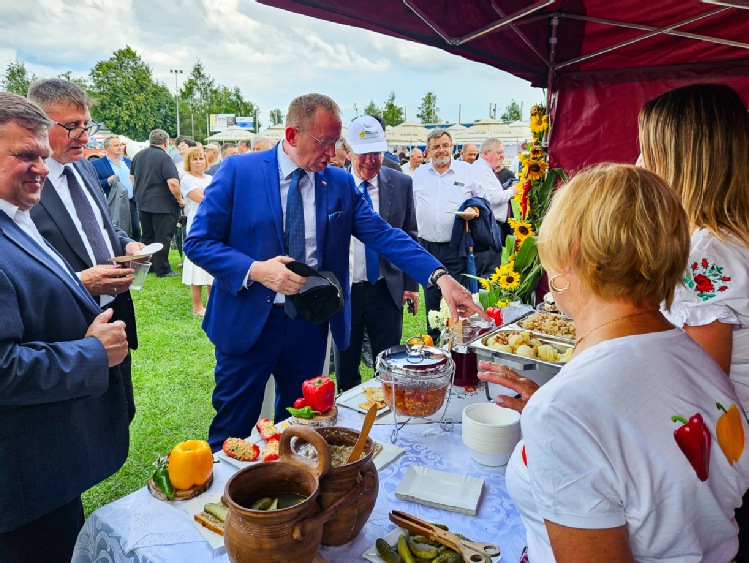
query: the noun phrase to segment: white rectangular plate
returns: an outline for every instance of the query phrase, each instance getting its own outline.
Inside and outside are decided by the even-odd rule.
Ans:
[[[410,465],[394,493],[399,498],[438,508],[470,515],[475,515],[483,487],[484,479],[440,471],[421,466]]]
[[[336,402],[338,404],[357,411],[366,415],[367,411],[359,406],[359,405],[367,401],[366,395],[362,388],[369,387],[381,388],[380,380],[372,379],[359,386],[355,387],[344,392],[339,396]],[[378,410],[377,415],[378,416],[390,411],[390,407],[386,406]]]

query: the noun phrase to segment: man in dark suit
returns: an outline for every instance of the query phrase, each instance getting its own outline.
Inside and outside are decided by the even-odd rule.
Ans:
[[[131,389],[125,385],[119,365],[128,352],[123,322],[111,321],[112,311],[102,311],[61,256],[41,237],[28,212],[39,200],[47,170],[43,160],[49,156],[48,129],[54,125],[38,107],[19,96],[4,91],[0,95],[0,219],[0,301],[2,308],[0,327],[0,479],[0,562],[70,562],[77,535],[84,521],[81,493],[116,472],[126,460],[128,448],[128,404],[132,402]]]
[[[124,155],[124,146],[117,135],[108,135],[104,140],[105,156],[91,161],[98,174],[99,182],[104,193],[108,196],[115,179],[119,180],[127,190],[130,215],[130,225],[118,225],[127,231],[131,232],[133,240],[139,241],[141,236],[140,224],[137,207],[134,196],[133,184],[130,175],[131,160]]]
[[[344,391],[362,383],[359,368],[362,355],[362,345],[365,329],[370,336],[373,359],[384,349],[400,344],[402,330],[403,306],[407,299],[411,299],[414,314],[418,307],[418,283],[356,239],[351,241],[352,284],[351,289],[351,328],[350,345],[345,351],[335,347],[335,371],[338,390]],[[387,147],[384,131],[378,121],[369,116],[356,118],[348,127],[347,140],[350,147],[351,171],[357,188],[376,212],[393,227],[401,229],[416,241],[417,231],[411,177],[383,166],[383,153]]]
[[[102,308],[114,310],[113,319],[125,322],[130,349],[137,349],[138,344],[134,308],[129,289],[133,279],[133,270],[112,264],[109,259],[116,256],[135,255],[143,248],[143,244],[132,240],[119,228],[114,225],[98,184],[98,177],[93,167],[83,156],[91,125],[87,96],[76,83],[63,79],[55,78],[36,81],[30,85],[28,97],[43,109],[54,124],[49,133],[49,139],[52,155],[46,162],[49,172],[39,204],[32,209],[31,216],[42,235],[65,259],[73,268],[88,291]],[[129,354],[122,365],[127,384],[131,385],[130,372],[131,359]],[[131,404],[131,418],[135,406]]]
[[[469,292],[450,277],[440,264],[400,229],[394,229],[376,214],[357,189],[350,174],[340,168],[327,168],[341,134],[340,107],[330,98],[320,94],[309,94],[292,100],[286,118],[285,140],[269,151],[235,156],[226,160],[217,172],[192,224],[184,249],[189,258],[216,278],[203,326],[216,348],[216,386],[212,397],[216,413],[209,431],[209,444],[217,451],[228,436],[248,436],[259,416],[265,386],[271,373],[275,376],[277,393],[275,413],[280,419],[300,394],[302,381],[321,374],[326,351],[328,323],[313,324],[284,305],[287,296],[297,294],[308,279],[291,272],[285,264],[295,259],[321,271],[331,271],[339,280],[345,302],[344,309],[329,318],[333,339],[342,350],[348,347],[350,324],[349,278],[349,244],[352,234],[422,284],[438,284],[454,316],[482,311],[472,300]]]

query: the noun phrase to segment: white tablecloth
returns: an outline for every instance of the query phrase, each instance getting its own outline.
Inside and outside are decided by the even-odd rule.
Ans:
[[[391,510],[405,511],[427,521],[445,523],[452,530],[475,540],[492,542],[499,546],[503,563],[517,562],[525,542],[525,531],[521,520],[507,493],[504,467],[496,468],[483,466],[473,461],[461,438],[461,424],[456,424],[452,432],[444,432],[438,424],[425,424],[412,421],[401,429],[396,444],[407,451],[380,472],[379,495],[372,515],[360,534],[352,543],[337,547],[322,547],[319,552],[329,563],[362,561],[361,554],[395,527],[387,517]],[[98,509],[88,518],[78,538],[72,562],[173,562],[186,563],[229,562],[225,548],[213,549],[200,533],[189,515],[174,503],[155,500],[145,488]],[[409,465],[419,465],[443,471],[480,477],[485,481],[477,514],[472,516],[431,507],[395,498],[394,493]],[[215,483],[205,496],[220,496],[224,483],[237,469],[225,463],[216,465],[214,472]],[[360,429],[364,416],[348,408],[340,408],[338,426]],[[382,442],[389,442],[393,425],[376,425],[371,432],[372,437]],[[147,529],[151,533],[131,538],[133,527],[142,530]]]

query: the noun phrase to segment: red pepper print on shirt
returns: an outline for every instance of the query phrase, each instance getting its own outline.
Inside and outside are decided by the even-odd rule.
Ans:
[[[722,266],[709,262],[707,258],[703,258],[700,262],[695,262],[691,263],[682,281],[687,288],[694,290],[699,298],[705,301],[716,296],[718,292],[723,292],[727,290],[731,281],[731,277],[724,274]]]
[[[687,459],[694,469],[699,479],[704,482],[708,477],[712,436],[703,419],[700,413],[696,413],[688,421],[680,416],[671,416],[672,422],[680,422],[683,424],[674,431],[674,437],[677,444],[684,454]]]

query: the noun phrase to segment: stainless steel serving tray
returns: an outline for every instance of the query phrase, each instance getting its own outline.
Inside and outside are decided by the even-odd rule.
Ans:
[[[553,345],[556,349],[564,351],[574,347],[574,341],[522,328],[515,322],[502,326],[482,335],[468,344],[469,348],[475,352],[479,360],[491,361],[505,365],[516,371],[536,371],[543,372],[553,375],[559,372],[565,363],[548,362],[535,358],[529,358],[511,353],[499,351],[485,344],[487,339],[502,332],[528,332],[532,334],[542,343]]]
[[[510,323],[502,326],[517,325],[520,330],[524,330],[534,334],[543,336],[545,337],[557,339],[563,342],[566,342],[574,345],[574,339],[559,336],[524,328],[519,323],[539,312],[544,312],[546,313],[560,316],[562,319],[571,321],[573,320],[561,313],[556,313],[545,311],[532,311]]]

